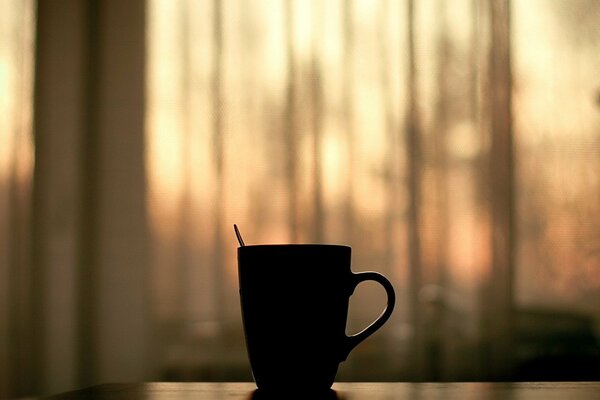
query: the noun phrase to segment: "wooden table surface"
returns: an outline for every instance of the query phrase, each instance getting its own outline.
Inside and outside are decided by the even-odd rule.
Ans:
[[[182,399],[231,400],[242,399],[246,400],[300,398],[305,399],[345,399],[393,400],[397,399],[426,400],[432,399],[447,400],[459,399],[464,400],[508,399],[513,400],[551,400],[555,399],[576,400],[600,400],[600,382],[521,383],[335,383],[331,391],[324,393],[301,393],[301,386],[297,383],[290,381],[288,390],[270,394],[256,390],[254,383],[152,383],[106,384],[75,391],[64,393],[49,397],[53,399],[104,399],[117,400],[122,399],[175,400]]]

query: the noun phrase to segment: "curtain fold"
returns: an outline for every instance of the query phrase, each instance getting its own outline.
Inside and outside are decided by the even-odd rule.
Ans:
[[[34,330],[40,326],[35,311],[38,299],[30,295],[37,288],[35,272],[31,265],[34,257],[31,251],[32,238],[31,213],[32,175],[34,164],[34,149],[32,137],[33,79],[33,61],[35,25],[34,1],[13,2],[0,0],[0,116],[0,206],[0,398],[27,392],[30,381],[27,376],[37,376],[32,381],[39,382],[37,364],[38,339]]]

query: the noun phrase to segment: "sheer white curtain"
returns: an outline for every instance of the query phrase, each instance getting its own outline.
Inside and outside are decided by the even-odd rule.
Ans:
[[[222,369],[245,364],[237,304],[235,242],[231,225],[237,222],[249,243],[298,242],[347,243],[353,247],[354,270],[376,269],[391,277],[399,294],[399,304],[391,323],[351,356],[340,372],[341,379],[473,379],[507,376],[520,361],[516,353],[518,312],[536,306],[598,315],[598,261],[594,238],[598,229],[598,130],[597,79],[594,74],[598,31],[592,21],[600,15],[595,2],[417,1],[157,1],[149,2],[148,152],[149,206],[154,243],[154,307],[159,325],[164,326],[165,359],[174,365],[193,365],[206,356],[206,375],[227,376]],[[358,290],[348,330],[357,330],[375,316],[383,301],[375,286]],[[224,352],[232,355],[229,366],[218,366]]]

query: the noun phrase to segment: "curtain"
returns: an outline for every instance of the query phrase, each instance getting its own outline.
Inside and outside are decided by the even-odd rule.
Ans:
[[[37,3],[1,0],[0,9],[0,123],[0,395],[21,396],[52,393],[100,382],[131,380],[250,380],[251,376],[245,352],[237,288],[236,239],[231,225],[238,224],[246,243],[342,243],[353,247],[353,271],[376,270],[389,277],[397,292],[396,310],[387,325],[359,346],[340,367],[337,380],[394,381],[597,379],[600,308],[600,178],[600,83],[597,76],[600,53],[600,4],[593,0],[528,1],[426,0],[266,0],[91,2]],[[386,304],[380,287],[365,282],[352,295],[347,333],[357,332],[373,320]]]
[[[31,210],[30,205],[34,159],[32,134],[34,29],[35,15],[32,1],[15,2],[4,0],[0,2],[0,116],[0,201],[0,398],[14,394],[12,388],[23,387],[22,375],[34,374],[33,354],[35,350],[30,344],[33,336],[30,327],[36,322],[32,313],[33,299],[29,294],[34,287],[31,267],[32,255],[30,251],[31,237]]]
[[[520,356],[516,354],[519,312],[532,308],[564,309],[598,315],[598,260],[595,236],[599,226],[597,163],[599,154],[597,84],[595,69],[598,7],[594,2],[414,1],[158,1],[149,2],[148,207],[154,239],[153,291],[158,322],[165,327],[165,357],[176,366],[193,365],[206,356],[206,374],[222,374],[236,362],[245,365],[237,304],[235,240],[231,226],[236,222],[249,243],[326,242],[352,245],[354,270],[375,269],[391,277],[399,294],[399,305],[389,325],[354,352],[340,372],[341,379],[476,379],[509,376]],[[348,330],[353,332],[369,322],[382,306],[382,294],[374,287],[361,287],[353,300]],[[218,364],[226,348],[235,360],[223,368]]]
[[[145,4],[144,0],[121,2],[68,0],[57,2],[28,2],[11,0],[1,2],[0,72],[2,117],[1,134],[0,283],[0,397],[25,397],[51,394],[104,382],[149,380],[153,376],[150,358],[150,335],[147,266],[144,150],[145,43],[144,38]]]

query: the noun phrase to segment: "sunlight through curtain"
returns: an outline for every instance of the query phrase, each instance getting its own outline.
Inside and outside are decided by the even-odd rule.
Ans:
[[[27,346],[32,335],[29,329],[35,323],[32,313],[32,299],[30,295],[32,274],[30,267],[31,255],[29,251],[31,229],[30,224],[31,211],[29,207],[33,167],[32,112],[33,106],[33,61],[34,11],[32,1],[22,1],[0,0],[0,7],[0,282],[0,398],[12,393],[11,389],[22,386],[20,375],[33,373],[33,349]]]
[[[235,240],[231,226],[238,223],[248,243],[326,242],[351,244],[355,259],[354,270],[374,269],[390,276],[400,296],[397,311],[386,328],[354,353],[340,372],[341,379],[464,379],[503,375],[502,368],[514,364],[516,310],[529,307],[556,307],[599,315],[600,268],[596,238],[600,232],[600,183],[597,172],[600,148],[597,76],[600,10],[594,1],[520,2],[459,0],[395,1],[149,1],[148,149],[149,207],[154,238],[153,294],[166,365],[204,364],[204,374],[225,374],[221,355],[230,354],[229,366],[245,361],[237,298]],[[361,287],[352,306],[348,330],[353,332],[371,321],[382,306],[383,296],[375,287]]]

